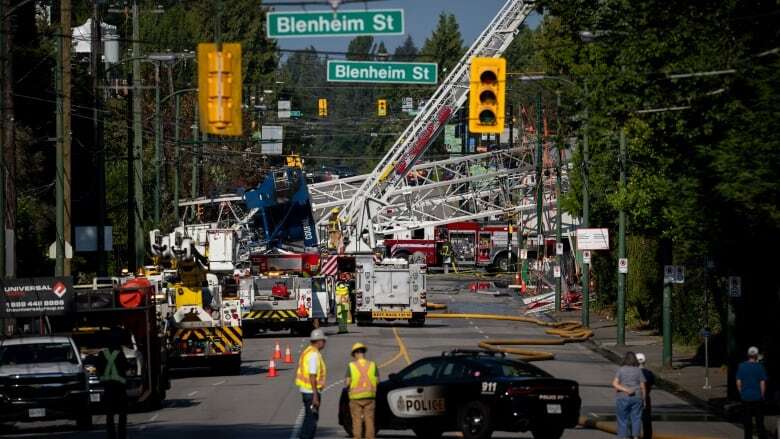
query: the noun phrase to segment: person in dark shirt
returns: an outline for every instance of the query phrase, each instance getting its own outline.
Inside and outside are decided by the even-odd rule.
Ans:
[[[97,372],[104,389],[104,404],[106,411],[106,426],[109,439],[126,439],[127,407],[127,388],[126,384],[128,365],[128,361],[123,351],[121,343],[122,337],[120,328],[112,328],[108,347],[102,351],[97,362]],[[118,415],[118,427],[115,423],[114,415]]]
[[[756,429],[759,439],[763,439],[766,437],[764,425],[763,406],[766,390],[767,374],[762,364],[758,362],[759,349],[753,346],[748,349],[748,360],[739,365],[736,376],[736,384],[743,404],[744,435],[745,439],[749,439],[753,437],[753,421],[755,418]]]
[[[636,357],[645,380],[645,393],[644,404],[642,414],[642,437],[648,439],[652,439],[653,435],[652,418],[652,411],[651,392],[655,382],[655,376],[653,372],[646,367],[646,356],[642,353],[636,353]]]

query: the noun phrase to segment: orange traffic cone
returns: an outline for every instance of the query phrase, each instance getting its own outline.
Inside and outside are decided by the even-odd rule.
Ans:
[[[282,359],[282,355],[279,343],[277,340],[275,347],[273,355],[273,359],[275,360],[279,360]]]
[[[293,363],[293,359],[289,345],[285,348],[284,363],[288,363],[289,364]]]
[[[273,359],[269,361],[268,373],[267,376],[269,378],[277,377],[278,375],[275,364],[275,362]]]

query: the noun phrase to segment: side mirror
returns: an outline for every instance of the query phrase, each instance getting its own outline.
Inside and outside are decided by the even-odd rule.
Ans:
[[[388,375],[389,380],[393,382],[395,382],[399,381],[399,378],[397,374],[396,373],[392,373]]]

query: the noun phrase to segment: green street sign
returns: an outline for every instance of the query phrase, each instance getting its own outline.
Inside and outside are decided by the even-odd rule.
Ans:
[[[327,82],[355,82],[378,83],[421,84],[437,84],[438,67],[436,63],[381,62],[361,61],[329,60],[327,64]]]
[[[266,29],[268,38],[283,38],[325,36],[393,35],[401,35],[405,33],[404,24],[404,11],[400,9],[387,9],[385,10],[352,10],[336,12],[326,11],[292,12],[288,11],[268,12]]]

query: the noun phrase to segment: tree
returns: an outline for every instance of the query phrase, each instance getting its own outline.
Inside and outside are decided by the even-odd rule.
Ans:
[[[398,46],[395,50],[393,54],[393,60],[398,61],[403,61],[407,62],[414,61],[418,54],[418,50],[414,43],[411,35],[407,35],[407,36],[402,45]]]
[[[371,36],[358,36],[351,40],[348,46],[346,58],[349,60],[369,60],[374,52],[374,38]]]
[[[421,52],[422,58],[427,61],[438,63],[440,74],[440,79],[443,79],[446,75],[460,59],[465,51],[462,38],[457,21],[454,15],[442,12],[439,16],[437,26],[432,33],[430,37],[426,39]]]

